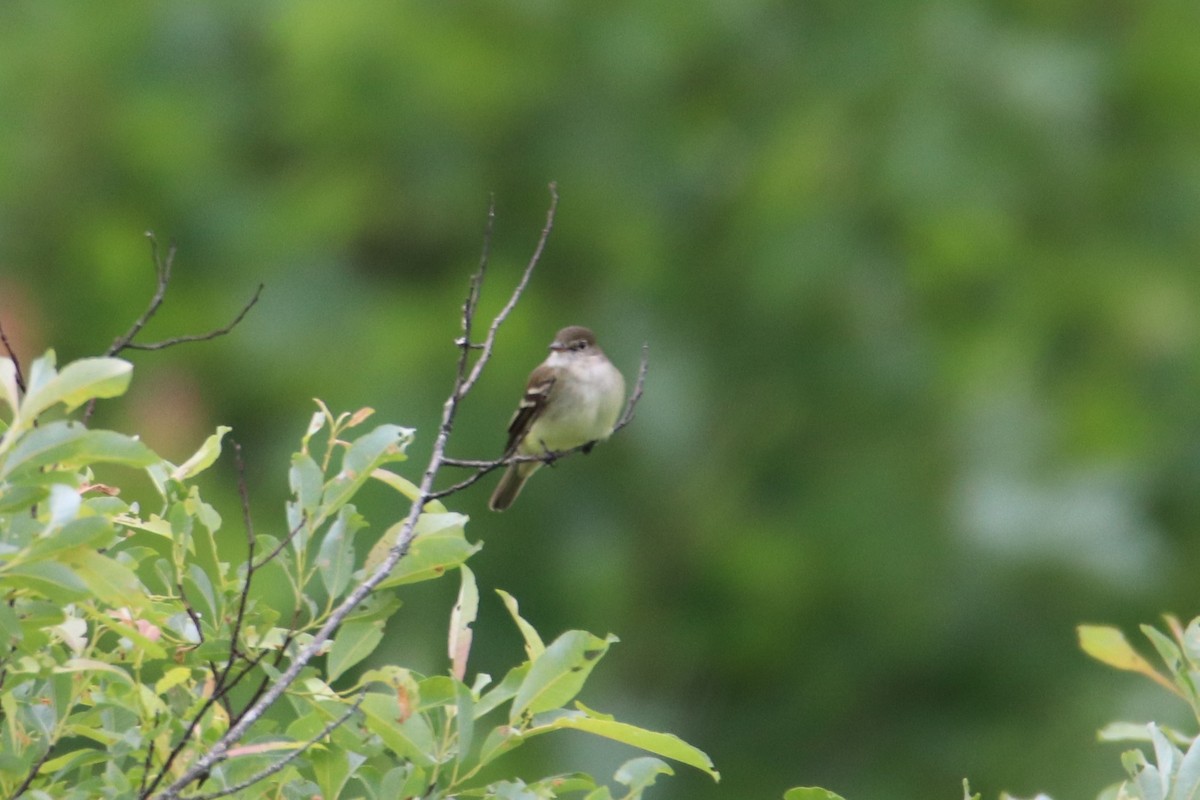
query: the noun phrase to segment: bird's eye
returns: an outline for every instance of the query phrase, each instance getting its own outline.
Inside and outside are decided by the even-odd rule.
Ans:
[[[576,340],[571,344],[571,349],[578,351],[582,350],[586,348],[586,341],[582,340]]]

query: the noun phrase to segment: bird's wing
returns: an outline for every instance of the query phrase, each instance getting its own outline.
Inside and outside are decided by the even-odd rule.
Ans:
[[[530,376],[525,392],[508,427],[508,438],[505,451],[507,455],[512,453],[524,438],[545,407],[556,379],[556,372],[553,368],[542,365],[535,369]]]

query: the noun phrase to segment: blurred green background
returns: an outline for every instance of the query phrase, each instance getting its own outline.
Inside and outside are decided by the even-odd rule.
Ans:
[[[724,777],[720,786],[682,768],[654,794],[662,798],[776,798],[788,785],[821,785],[860,799],[957,797],[965,775],[980,792],[1089,797],[1120,775],[1118,746],[1096,744],[1094,730],[1113,717],[1172,719],[1158,691],[1087,660],[1074,643],[1077,622],[1152,622],[1161,611],[1195,615],[1200,546],[1200,7],[1193,2],[704,0],[463,2],[53,3],[26,1],[0,5],[0,317],[24,360],[53,345],[62,361],[100,352],[140,314],[154,286],[146,229],[179,243],[175,282],[145,340],[221,326],[264,281],[263,301],[229,338],[140,355],[130,396],[101,408],[96,422],[138,433],[169,458],[182,459],[218,424],[232,424],[246,452],[259,530],[280,530],[288,459],[319,396],[337,410],[375,406],[378,418],[419,428],[415,477],[452,376],[459,310],[493,192],[498,214],[484,312],[495,312],[534,246],[555,180],[562,197],[557,226],[531,289],[501,334],[495,364],[463,409],[452,455],[495,457],[525,378],[560,325],[588,324],[631,379],[644,341],[650,343],[651,373],[636,422],[608,444],[538,475],[508,514],[486,511],[492,480],[450,502],[474,517],[467,534],[487,544],[473,562],[484,596],[472,667],[501,675],[523,652],[492,588],[507,588],[547,637],[573,626],[622,636],[582,697],[591,707],[680,735],[711,753]],[[389,655],[434,673],[445,669],[443,638],[455,580],[410,592]],[[507,764],[518,771],[587,769],[605,778],[631,751],[573,735],[531,743]],[[237,526],[233,471],[228,461],[206,488]],[[368,511],[376,535],[399,509],[382,488]]]

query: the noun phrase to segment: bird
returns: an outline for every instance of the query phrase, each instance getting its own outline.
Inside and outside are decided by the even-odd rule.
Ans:
[[[509,425],[505,456],[548,456],[581,447],[587,452],[597,442],[607,439],[612,433],[625,398],[625,379],[599,347],[591,330],[581,326],[569,326],[558,331],[549,347],[549,355],[530,375],[523,396]],[[502,511],[510,507],[531,475],[542,465],[542,461],[523,461],[509,465],[488,502],[492,511]]]

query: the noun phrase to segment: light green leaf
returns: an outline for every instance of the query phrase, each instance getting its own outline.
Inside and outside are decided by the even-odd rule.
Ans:
[[[103,517],[95,515],[76,519],[51,535],[41,537],[34,541],[23,555],[23,561],[30,562],[44,560],[72,548],[95,543],[101,539],[111,536],[114,532],[108,521]]]
[[[318,554],[316,563],[326,590],[332,598],[340,597],[349,584],[355,568],[355,550],[353,546],[354,534],[366,526],[366,522],[356,511],[353,505],[342,506],[323,538]]]
[[[474,710],[474,697],[470,689],[460,681],[455,681],[456,706],[454,718],[454,723],[458,734],[456,762],[461,766],[466,760],[470,753],[473,742],[475,717]]]
[[[415,501],[420,495],[419,487],[407,479],[391,471],[382,468],[378,468],[372,471],[371,476],[394,489],[407,498]],[[427,503],[424,509],[428,512],[442,512],[446,509],[439,501],[433,500]]]
[[[602,639],[584,631],[568,631],[556,639],[532,665],[514,700],[510,714],[510,722],[514,724],[524,715],[560,708],[572,700],[579,692],[594,666],[617,638],[611,635]]]
[[[135,685],[133,680],[126,671],[102,661],[84,658],[74,658],[66,660],[61,666],[54,667],[52,671],[56,673],[66,673],[83,672],[88,673],[101,672],[115,676],[125,683]]]
[[[640,797],[644,790],[655,783],[658,775],[675,775],[670,766],[658,758],[646,756],[633,759],[626,762],[613,774],[616,781],[629,787],[630,793],[633,797]]]
[[[481,747],[478,757],[480,765],[485,765],[502,755],[514,749],[524,743],[525,739],[523,733],[508,725],[503,725],[492,729],[485,738]]]
[[[345,784],[367,758],[363,755],[342,749],[330,750],[322,748],[310,748],[306,756],[312,766],[314,775],[321,790],[321,796],[327,798],[342,798]]]
[[[1159,673],[1139,654],[1133,648],[1119,629],[1110,626],[1080,625],[1077,629],[1080,645],[1084,652],[1103,663],[1118,669],[1138,672],[1150,678],[1171,691],[1178,694],[1178,690],[1169,679]]]
[[[451,660],[451,674],[460,682],[465,680],[466,666],[472,639],[472,625],[477,618],[479,595],[473,572],[463,564],[460,568],[461,583],[457,601],[452,611],[448,641],[448,654]]]
[[[0,474],[0,478],[23,473],[52,464],[58,464],[68,468],[77,468],[96,463],[113,463],[136,467],[144,467],[156,462],[159,458],[139,440],[111,431],[91,431],[78,422],[68,421],[57,421],[42,426],[21,437],[4,459]]]
[[[433,764],[434,734],[426,718],[420,714],[413,714],[410,709],[401,709],[396,695],[368,692],[361,705],[368,729],[377,735],[389,749],[401,758],[408,759],[420,766],[429,766]]]
[[[707,772],[715,781],[719,781],[719,775],[708,756],[702,751],[672,734],[652,731],[608,718],[594,717],[583,711],[576,711],[558,714],[542,724],[537,721],[523,732],[526,738],[553,730],[568,729],[579,730],[633,746],[656,755],[671,759]]]
[[[335,636],[327,661],[328,678],[330,682],[334,681],[348,669],[361,661],[372,653],[381,641],[383,634],[383,623],[376,621],[352,622],[343,624]]]
[[[216,433],[210,435],[195,453],[171,472],[171,478],[178,481],[185,481],[199,474],[211,466],[221,454],[221,442],[224,437],[232,428],[225,426],[218,426]]]
[[[440,577],[447,571],[463,563],[483,545],[469,543],[464,537],[463,528],[468,518],[461,514],[449,512],[445,513],[423,513],[416,524],[416,536],[412,541],[407,555],[396,565],[389,577],[380,583],[379,588],[415,583]],[[403,528],[403,523],[397,523],[388,529],[372,549],[366,561],[365,570],[369,574],[384,560]]]
[[[89,595],[88,587],[80,577],[66,565],[58,562],[42,562],[28,564],[4,565],[0,564],[0,577],[7,588],[19,588],[31,590],[45,597],[51,597],[63,602],[79,601]]]
[[[1172,789],[1172,797],[1190,800],[1200,797],[1200,736],[1191,745],[1183,757],[1175,774]]]
[[[175,667],[165,672],[161,678],[155,683],[154,690],[155,694],[161,695],[175,686],[181,685],[191,679],[191,669],[187,667]]]
[[[785,792],[784,796],[784,800],[844,800],[839,795],[824,789],[812,787],[795,787]]]
[[[0,400],[6,403],[15,414],[19,410],[20,398],[19,388],[16,379],[16,367],[11,358],[0,358]]]
[[[531,664],[527,662],[510,670],[502,681],[481,697],[475,706],[475,713],[476,720],[514,697],[522,684],[529,671]]]
[[[54,357],[52,352],[34,362],[28,392],[21,406],[21,417],[26,420],[31,420],[56,403],[62,403],[69,412],[94,398],[102,399],[120,396],[128,388],[132,373],[132,366],[129,362],[116,358],[84,358],[66,365],[56,376],[53,372]]]
[[[383,425],[354,441],[343,457],[342,469],[335,478],[326,485],[319,511],[313,524],[317,526],[349,501],[371,475],[372,471],[386,463],[406,458],[404,450],[412,440],[413,430],[395,425]]]
[[[292,457],[292,462],[289,472],[289,486],[300,507],[312,517],[320,501],[323,485],[323,476],[319,467],[313,458],[306,453],[295,453]]]
[[[495,590],[500,596],[523,636],[527,655],[531,662],[537,660],[545,650],[545,645],[535,628],[520,616],[518,601],[506,591],[499,589]]]
[[[93,596],[105,603],[118,607],[127,607],[131,609],[141,609],[147,604],[148,600],[140,582],[134,573],[127,567],[112,559],[93,550],[80,548],[68,555],[68,560],[78,576],[85,584]]]

